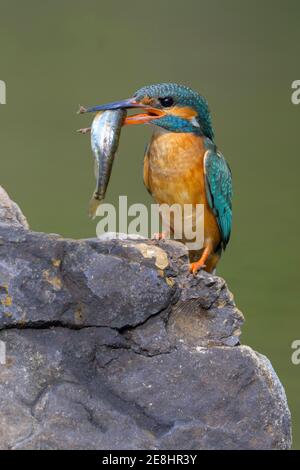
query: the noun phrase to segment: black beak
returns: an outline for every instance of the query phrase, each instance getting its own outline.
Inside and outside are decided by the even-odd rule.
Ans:
[[[90,113],[99,112],[103,111],[120,109],[122,108],[126,109],[131,108],[144,108],[145,106],[137,102],[132,98],[113,102],[102,105],[98,105],[86,108],[82,107],[81,106],[77,114]]]

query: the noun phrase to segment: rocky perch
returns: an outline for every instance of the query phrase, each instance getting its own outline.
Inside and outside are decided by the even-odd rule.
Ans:
[[[70,240],[56,235],[32,232],[17,205],[1,189],[0,197],[0,352],[0,449],[283,449],[289,449],[291,444],[290,414],[284,390],[268,359],[239,342],[243,317],[223,279],[201,272],[195,278],[188,274],[186,248],[180,243],[134,239]]]

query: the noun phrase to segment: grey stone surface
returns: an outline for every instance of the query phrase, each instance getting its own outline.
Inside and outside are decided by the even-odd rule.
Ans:
[[[0,340],[6,343],[6,363],[0,366],[0,449],[287,449],[291,445],[290,416],[284,391],[269,361],[248,347],[239,345],[243,316],[236,307],[224,280],[203,272],[194,277],[188,273],[187,254],[184,246],[175,242],[109,238],[102,240],[68,240],[57,236],[29,231],[19,212],[15,219],[2,209],[0,196]]]
[[[16,225],[21,226],[28,229],[28,223],[20,208],[15,202],[11,200],[6,191],[0,186],[0,221],[6,221],[12,225]]]

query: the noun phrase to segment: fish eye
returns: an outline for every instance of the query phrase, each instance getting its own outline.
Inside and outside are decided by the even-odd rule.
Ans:
[[[174,103],[174,101],[172,97],[168,96],[166,97],[162,97],[158,98],[158,99],[160,103],[163,107],[171,107]]]

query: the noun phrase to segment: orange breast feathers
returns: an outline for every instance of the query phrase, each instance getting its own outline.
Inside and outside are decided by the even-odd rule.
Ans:
[[[189,133],[174,133],[165,131],[161,129],[157,129],[153,135],[152,139],[146,153],[144,161],[144,183],[157,204],[178,204],[182,205],[187,204],[204,204],[204,233],[205,239],[214,248],[220,243],[220,233],[216,219],[208,203],[206,195],[204,170],[203,159],[206,151],[202,137]]]

